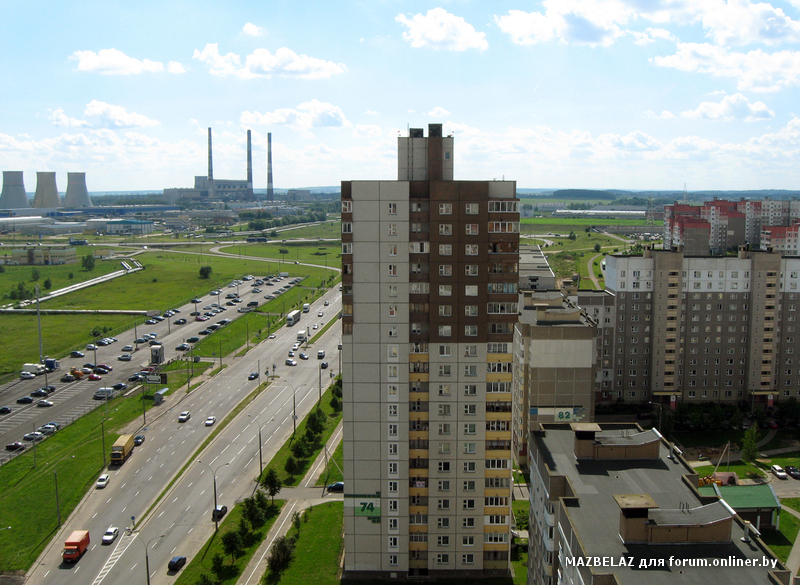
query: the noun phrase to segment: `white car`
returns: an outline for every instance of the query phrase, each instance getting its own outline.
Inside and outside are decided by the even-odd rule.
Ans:
[[[122,348],[122,352],[124,352],[126,353],[134,351],[134,349],[132,345],[127,345],[123,347]]]
[[[98,349],[98,347],[94,344],[87,344],[86,349],[88,351],[92,351]]]
[[[299,343],[295,343],[292,347],[293,352],[294,351],[299,349],[300,347]]]
[[[783,480],[788,479],[788,475],[781,466],[776,464],[771,466],[771,472],[779,479]]]
[[[20,374],[20,378],[23,379],[33,379],[36,377],[33,373],[26,371],[22,371]]]
[[[110,476],[107,474],[102,474],[98,479],[96,483],[96,488],[100,489],[105,488],[108,484],[110,480]]]
[[[110,526],[106,531],[102,537],[102,544],[112,544],[117,537],[119,532],[119,528],[117,527]]]
[[[319,316],[317,317],[323,317],[323,312],[321,311],[319,311],[317,315]]]
[[[285,362],[286,365],[291,366],[296,366],[297,364],[297,362],[295,360],[291,359],[286,359]]]
[[[182,412],[181,412],[178,418],[178,422],[181,423],[188,421],[191,417],[190,412],[186,411]]]
[[[216,421],[216,417],[214,416],[208,416],[206,420],[205,421],[205,426],[213,426]]]
[[[271,334],[267,337],[270,339],[274,339],[276,338],[276,334]]]

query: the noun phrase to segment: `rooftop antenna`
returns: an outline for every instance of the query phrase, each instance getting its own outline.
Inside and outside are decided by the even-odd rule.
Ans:
[[[681,203],[685,204],[689,204],[688,194],[686,182],[685,184],[684,182],[683,195]]]

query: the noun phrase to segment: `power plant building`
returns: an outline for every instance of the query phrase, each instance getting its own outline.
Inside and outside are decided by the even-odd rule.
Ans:
[[[34,208],[58,208],[62,206],[61,199],[56,184],[56,172],[37,172],[37,185],[33,205]]]
[[[0,209],[26,209],[30,208],[28,197],[24,186],[23,171],[3,171],[3,182],[2,191],[0,194]]]
[[[85,172],[70,172],[68,175],[68,181],[67,188],[64,200],[64,207],[71,208],[92,207],[92,203],[89,196],[86,184],[86,176]]]

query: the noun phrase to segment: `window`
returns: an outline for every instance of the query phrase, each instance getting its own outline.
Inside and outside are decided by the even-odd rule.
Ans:
[[[389,337],[397,337],[398,333],[397,326],[391,325],[393,326],[389,326],[388,333]]]
[[[465,305],[465,316],[472,317],[477,317],[478,315],[478,306],[476,305]]]
[[[450,525],[449,518],[447,517],[440,517],[442,518],[437,518],[437,526],[441,528],[449,528],[449,523]]]
[[[462,521],[462,527],[465,528],[474,528],[475,525],[474,518],[463,518]]]
[[[466,235],[478,235],[479,233],[479,228],[478,224],[466,224],[465,227],[465,231]]]
[[[447,404],[439,404],[438,407],[438,411],[439,415],[445,416],[449,416],[451,413],[451,406],[448,402]]]
[[[389,223],[387,227],[389,236],[396,236],[397,234],[397,224],[395,223]]]
[[[439,296],[452,296],[452,285],[439,285]]]
[[[449,564],[449,554],[443,553],[438,553],[437,556],[437,564]],[[443,520],[447,520],[447,523],[449,527],[449,519],[440,519]]]
[[[476,357],[477,355],[477,345],[465,345],[464,348],[464,357]]]
[[[389,265],[388,266],[388,276],[392,277],[396,277],[397,275],[397,265],[391,264]]]
[[[448,480],[439,480],[438,483],[438,490],[441,491],[449,491],[450,489],[450,481]]]
[[[474,546],[474,536],[463,536],[462,539],[462,545],[465,546]]]
[[[447,377],[451,376],[451,365],[447,364],[440,364],[438,367],[439,376],[442,377]]]
[[[439,345],[438,348],[438,355],[444,357],[450,356],[451,354],[451,346],[449,345]]]
[[[389,203],[388,206],[388,214],[391,215],[396,215],[397,213],[397,204],[395,203]]]
[[[473,461],[463,462],[463,469],[465,473],[475,473],[476,471],[476,463]]]
[[[465,296],[478,296],[478,285],[465,285]]]
[[[388,285],[388,290],[387,292],[389,297],[397,297],[397,285]]]
[[[342,225],[342,230],[341,228],[342,233],[352,233],[352,223],[348,222],[343,222]]]
[[[397,548],[398,546],[398,537],[396,536],[389,536],[388,539],[388,544],[389,548]]]
[[[477,393],[477,385],[475,384],[465,384],[464,387],[464,394],[467,396],[475,396]]]
[[[474,423],[465,423],[463,429],[464,427],[464,434],[468,435],[472,435],[476,434],[476,424]]]
[[[464,368],[464,376],[467,377],[476,377],[477,375],[477,365],[465,365]]]
[[[477,336],[478,334],[478,326],[476,325],[466,325],[465,328],[465,336]]]
[[[342,254],[352,254],[353,252],[353,244],[351,243],[342,243]]]
[[[399,369],[397,365],[388,365],[387,368],[387,374],[389,378],[397,378],[399,374]]]
[[[394,480],[392,480],[388,482],[388,491],[391,493],[397,493],[398,491],[398,481]],[[396,523],[394,527],[395,529],[397,528]],[[391,527],[391,522],[390,524],[390,529]]]
[[[465,404],[464,407],[464,414],[467,415],[476,415],[477,413],[477,405],[475,404]]]
[[[393,417],[397,417],[398,415],[398,405],[396,404],[392,404],[388,405],[388,416]]]
[[[438,509],[441,510],[449,510],[450,508],[450,500],[448,499],[439,499],[437,505]]]
[[[443,235],[447,236],[452,235],[452,224],[439,224],[439,235]]]
[[[397,245],[393,244],[388,246],[388,255],[391,256],[397,256]]]
[[[439,384],[438,387],[438,395],[441,396],[449,396],[451,392],[451,388],[450,384]]]
[[[398,444],[396,443],[389,443],[388,446],[388,453],[390,456],[394,456],[398,455]]]
[[[397,436],[398,434],[398,424],[397,424],[392,423],[388,425],[388,435],[391,436]]]
[[[439,265],[439,276],[443,276],[447,277],[452,276],[452,265],[447,265],[441,264],[443,265]]]
[[[442,215],[452,215],[453,209],[452,203],[440,203],[439,206],[439,213]]]
[[[342,201],[342,213],[352,213],[352,201]]]
[[[398,474],[398,463],[396,462],[390,462],[388,465],[388,473],[392,475],[394,475]]]
[[[395,397],[397,397],[398,391],[398,386],[394,384],[390,384],[389,386],[388,384],[388,395],[390,398]]]
[[[389,501],[388,499],[389,511],[392,512],[397,512],[399,507],[399,501],[397,500],[390,499]]]
[[[465,275],[468,276],[478,276],[479,272],[478,265],[465,265]]]
[[[467,442],[469,443],[464,443],[464,453],[467,454],[475,454],[476,452],[476,443],[472,442]]]
[[[474,256],[478,255],[479,251],[479,246],[476,244],[466,244],[465,247],[465,254],[469,256]]]
[[[442,442],[444,443],[439,443],[438,449],[438,453],[441,454],[450,454],[451,450],[451,446],[449,442]]]
[[[450,462],[448,461],[439,461],[438,466],[439,472],[446,473],[450,472]]]
[[[475,215],[479,214],[479,204],[477,203],[467,203],[466,206],[465,210],[467,215]]]
[[[439,325],[438,329],[439,335],[439,336],[446,337],[450,337],[452,328],[450,325]]]
[[[451,256],[452,254],[452,245],[450,244],[439,244],[439,254],[443,256]]]

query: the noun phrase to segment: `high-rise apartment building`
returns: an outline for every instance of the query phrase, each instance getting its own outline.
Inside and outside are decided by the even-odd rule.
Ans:
[[[345,516],[345,573],[352,576],[473,575],[509,571],[511,495],[512,341],[518,309],[519,212],[515,181],[453,181],[453,137],[442,135],[442,126],[433,124],[425,138],[421,129],[412,129],[409,136],[398,139],[398,181],[342,181],[343,357]]]

